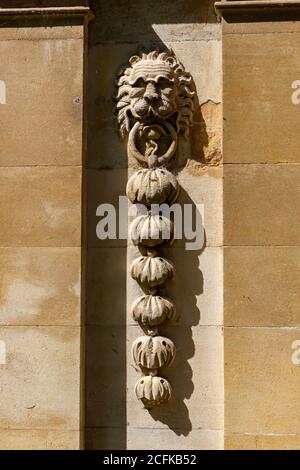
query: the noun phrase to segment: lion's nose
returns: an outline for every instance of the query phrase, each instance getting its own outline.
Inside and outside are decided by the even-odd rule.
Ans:
[[[155,84],[152,82],[148,82],[146,88],[145,95],[144,93],[144,98],[149,101],[151,101],[155,100],[159,98]]]

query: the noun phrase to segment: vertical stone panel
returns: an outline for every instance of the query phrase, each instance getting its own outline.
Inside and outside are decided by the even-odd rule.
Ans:
[[[71,11],[57,9],[45,17],[39,1],[39,13],[26,15],[21,11],[0,11],[0,46],[2,64],[0,80],[5,84],[5,98],[0,103],[1,126],[3,139],[0,154],[0,175],[2,194],[0,210],[1,214],[1,307],[0,339],[5,345],[5,355],[1,361],[1,419],[0,428],[2,449],[79,449],[82,445],[82,373],[81,369],[82,331],[81,311],[82,295],[81,283],[82,271],[82,164],[83,142],[83,103],[85,11],[72,17]],[[28,6],[20,1],[18,6]]]
[[[222,296],[223,274],[221,130],[222,125],[221,56],[220,25],[217,21],[211,0],[199,3],[194,1],[167,3],[150,7],[149,2],[143,0],[123,5],[107,1],[90,3],[96,18],[90,25],[88,119],[88,226],[87,299],[88,339],[87,358],[86,445],[88,449],[114,448],[201,449],[223,448],[223,338],[222,333],[223,313]],[[144,409],[134,396],[133,385],[137,377],[131,360],[129,348],[138,331],[131,317],[129,307],[140,291],[139,287],[129,274],[130,261],[138,254],[130,244],[126,250],[126,240],[97,240],[95,233],[96,222],[95,209],[102,202],[117,202],[119,195],[125,195],[126,180],[137,168],[135,161],[127,160],[126,147],[119,138],[113,111],[115,88],[114,81],[121,66],[142,49],[148,52],[156,48],[163,49],[169,46],[194,78],[197,92],[197,100],[190,140],[180,142],[175,167],[179,168],[177,177],[182,187],[180,198],[181,204],[204,205],[205,250],[186,250],[185,241],[178,240],[167,254],[172,260],[172,251],[178,272],[175,282],[166,285],[166,293],[177,300],[180,319],[165,330],[165,334],[180,345],[178,369],[174,364],[168,372],[174,391],[173,399],[152,413]],[[109,405],[102,399],[110,395]],[[109,382],[109,391],[103,388]],[[128,368],[124,374],[125,360]]]
[[[296,56],[299,46],[299,22],[292,20],[298,18],[299,9],[285,8],[284,2],[278,7],[251,8],[251,2],[244,2],[250,4],[234,10],[224,10],[223,26],[224,108],[224,242],[226,246],[224,251],[225,395],[225,449],[298,449],[300,441],[298,430],[300,414],[297,406],[299,374],[297,350],[299,335],[298,261],[299,239],[298,221],[299,205],[299,145],[298,132],[300,107],[293,101],[294,81],[299,80]]]

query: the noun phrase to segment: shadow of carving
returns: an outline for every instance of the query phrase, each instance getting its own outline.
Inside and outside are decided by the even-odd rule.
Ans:
[[[120,140],[113,113],[115,89],[114,81],[121,66],[127,63],[129,57],[142,51],[154,49],[165,50],[166,46],[155,31],[155,25],[216,23],[212,0],[203,0],[200,9],[194,0],[164,1],[157,7],[145,0],[136,0],[115,2],[91,0],[91,5],[95,18],[89,26],[87,102],[87,212],[84,217],[87,234],[92,233],[92,238],[87,235],[86,286],[86,341],[85,355],[86,383],[86,449],[127,449],[127,428],[126,401],[129,393],[134,395],[134,390],[127,391],[126,362],[126,263],[126,246],[110,247],[110,255],[106,243],[93,239],[98,219],[95,215],[96,206],[104,202],[112,202],[117,195],[125,195],[128,168],[126,144]],[[165,423],[176,435],[188,435],[192,428],[188,410],[188,402],[194,391],[193,372],[189,362],[195,352],[192,329],[199,324],[201,314],[196,303],[196,297],[203,292],[203,276],[199,266],[199,256],[204,249],[192,251],[185,250],[181,241],[176,241],[171,248],[163,248],[160,253],[175,263],[176,277],[158,290],[175,302],[178,316],[177,322],[166,324],[160,328],[160,333],[174,341],[177,351],[175,362],[170,368],[160,370],[161,375],[170,381],[173,392],[170,401],[145,413],[151,413],[153,420]],[[181,139],[178,155],[171,170],[175,173],[209,141],[198,101],[196,102],[195,121],[201,124],[201,136],[191,130],[191,139]],[[195,205],[187,193],[182,188],[178,203]],[[104,253],[107,248],[107,258],[103,264],[100,252]],[[108,176],[106,181],[99,176],[104,172]],[[104,300],[110,293],[111,303]],[[113,321],[107,322],[109,315]]]
[[[189,361],[194,355],[195,349],[192,332],[192,328],[199,324],[201,313],[197,305],[197,297],[203,293],[204,284],[203,275],[199,267],[199,257],[205,248],[205,232],[202,222],[198,230],[203,230],[204,238],[202,249],[186,250],[182,244],[188,242],[184,237],[182,241],[177,240],[171,248],[161,250],[163,255],[172,260],[175,264],[176,274],[174,279],[166,284],[160,289],[160,293],[174,301],[177,311],[177,318],[175,322],[164,324],[161,328],[161,334],[171,339],[176,345],[177,352],[174,364],[169,368],[160,369],[160,375],[167,378],[172,386],[172,395],[170,401],[158,407],[153,408],[149,412],[154,419],[167,425],[176,435],[188,435],[192,428],[192,424],[189,416],[188,407],[186,403],[191,397],[194,391],[193,374]],[[193,208],[193,219],[195,221],[196,207],[186,191],[181,188],[180,196],[178,201],[181,205],[190,203]]]

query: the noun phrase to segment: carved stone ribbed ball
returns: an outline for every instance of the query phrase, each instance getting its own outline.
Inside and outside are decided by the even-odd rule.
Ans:
[[[173,278],[175,270],[173,263],[166,259],[162,257],[157,256],[153,257],[149,256],[140,256],[133,261],[131,265],[130,270],[132,278],[138,282],[143,286],[149,288],[161,285],[168,280]]]
[[[160,368],[166,366],[170,366],[175,358],[176,353],[176,349],[174,343],[168,338],[160,336],[141,336],[135,340],[132,346],[132,352],[133,358],[137,366],[146,369],[155,371]]]
[[[142,169],[133,174],[128,181],[126,192],[129,199],[132,203],[140,203],[149,206],[153,204],[160,204],[165,203],[172,204],[177,198],[179,191],[179,185],[175,176],[167,170],[163,168],[157,168],[155,169]]]
[[[136,299],[133,304],[131,310],[134,320],[140,323],[145,326],[157,326],[163,323],[164,321],[174,319],[176,312],[174,304],[169,300],[163,297],[156,295],[145,295]]]
[[[153,247],[168,242],[172,241],[174,236],[174,225],[170,218],[157,214],[154,215],[150,213],[146,215],[142,215],[133,220],[130,227],[130,236],[132,240],[135,245],[141,244],[149,247]]]
[[[171,396],[171,387],[168,381],[164,378],[156,376],[145,376],[138,380],[135,386],[135,392],[138,399],[141,400],[145,407],[146,408],[151,408],[155,406],[159,405],[169,400]]]

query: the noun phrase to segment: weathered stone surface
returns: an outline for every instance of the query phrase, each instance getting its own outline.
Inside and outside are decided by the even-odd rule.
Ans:
[[[221,143],[222,137],[222,104],[209,100],[200,107],[200,111],[198,117],[199,121],[195,123],[191,131],[191,144],[189,152],[186,155],[187,165],[190,171],[201,176],[203,173],[203,169],[222,165],[222,147]]]
[[[0,217],[2,222],[0,229],[0,246],[81,246],[81,167],[66,167],[60,168],[50,167],[0,168],[0,182],[2,197],[0,201]]]
[[[80,325],[80,317],[81,271],[80,273],[81,255],[79,248],[19,248],[0,248],[0,255],[1,262],[0,267],[1,286],[0,293],[0,324],[5,325]]]
[[[299,341],[300,335],[300,328],[267,328],[225,328],[224,344],[225,348],[225,433],[251,433],[294,434],[299,432],[300,416],[298,404],[299,398],[299,378],[300,368],[292,362],[292,355],[295,351],[292,346],[294,341]]]
[[[298,141],[295,137],[300,132],[299,113],[299,105],[292,104],[292,83],[300,78],[297,75],[297,54],[300,44],[300,33],[282,33],[278,34],[265,34],[262,39],[262,34],[224,35],[224,130],[226,137],[224,141],[224,163],[271,162],[299,162],[299,148]],[[274,75],[274,68],[278,71]]]
[[[123,450],[127,449],[126,432],[126,426],[122,427],[114,427],[98,428],[92,427],[86,429],[85,442],[85,449],[88,450],[108,450],[106,449],[115,450]]]
[[[0,115],[2,123],[2,131],[5,136],[0,152],[0,165],[5,166],[28,165],[80,165],[82,161],[82,143],[83,41],[78,38],[68,40],[55,40],[35,41],[9,40],[0,42],[0,53],[2,57],[2,70],[1,79],[6,83],[6,104],[0,106]]]
[[[297,274],[300,262],[300,247],[265,247],[226,247],[224,255],[224,321],[226,326],[300,326],[299,304],[300,300],[300,279]]]
[[[80,430],[80,368],[78,364],[80,355],[80,328],[68,326],[26,327],[18,326],[2,327],[0,329],[0,340],[6,344],[6,363],[1,365],[2,373],[5,378],[2,383],[0,405],[1,421],[0,428],[24,429],[31,430],[39,429],[50,430]]]
[[[223,426],[223,340],[221,328],[217,327],[175,327],[167,323],[164,327],[160,327],[160,334],[169,338],[173,341],[177,349],[175,361],[171,366],[160,369],[158,375],[168,380],[172,388],[172,394],[170,400],[166,403],[149,411],[145,410],[142,404],[136,401],[135,393],[127,393],[127,410],[128,432],[133,434],[133,429],[153,429],[159,430],[171,428],[172,432],[178,429],[178,434],[185,434],[188,446],[189,437],[197,428],[222,430]],[[134,389],[135,383],[142,375],[131,357],[131,344],[141,333],[141,329],[137,326],[128,326],[127,331],[127,384],[128,390]]]
[[[8,5],[7,0],[0,0],[0,7],[5,9],[6,8],[15,8],[32,7],[36,7],[40,8],[45,7],[58,7],[58,0],[10,0]],[[88,6],[89,0],[59,0],[59,6],[61,7]]]
[[[300,234],[298,229],[300,220],[298,206],[300,198],[300,166],[295,164],[279,165],[225,165],[224,172],[224,245],[282,245],[287,246],[300,244]]]
[[[127,170],[87,170],[87,177],[87,245],[90,247],[127,247],[128,228],[127,223],[127,216],[126,212],[122,212],[125,231],[123,238],[119,238],[119,214],[120,202],[119,197],[122,195],[124,204],[123,208],[127,209],[128,204],[126,194]],[[97,224],[107,215],[105,212],[104,217],[96,215],[97,207],[103,204],[111,204],[113,207],[109,210],[109,214],[113,217],[109,220],[113,220],[115,214],[116,226],[116,230],[110,231],[110,238],[101,240],[96,232]],[[108,231],[109,227],[104,230]],[[115,238],[112,237],[115,233]]]
[[[106,439],[110,441],[111,428],[122,428],[126,431],[126,409],[127,389],[126,366],[126,350],[132,345],[127,342],[125,325],[121,326],[92,325],[86,328],[86,346],[85,361],[86,381],[85,420],[87,429],[96,427],[107,428],[107,435]],[[130,392],[134,394],[132,387]],[[120,441],[119,446],[123,445]],[[136,398],[133,399],[137,402]]]
[[[81,439],[79,431],[67,431],[26,429],[26,430],[7,429],[3,430],[0,429],[1,450],[78,450],[81,446]]]
[[[184,65],[186,69],[191,73],[196,87],[196,97],[198,107],[210,101],[214,103],[220,103],[222,100],[222,45],[220,40],[200,41],[202,42],[189,40],[190,41],[171,41],[167,42],[167,46],[171,48],[179,59]],[[194,120],[197,121],[199,116],[197,112],[197,105]]]
[[[0,50],[2,57],[0,112],[3,140],[0,152],[1,219],[0,240],[1,277],[0,308],[0,364],[2,377],[0,395],[0,446],[2,450],[22,449],[27,450],[78,449],[82,447],[82,363],[81,296],[82,232],[82,182],[83,131],[84,19],[47,15],[28,16],[17,12],[11,17],[3,16],[3,10],[0,14]],[[31,1],[13,0],[3,6],[53,6],[54,0]],[[72,3],[72,0],[61,0],[60,6]]]
[[[84,26],[74,24],[69,26],[66,24],[62,27],[63,26],[38,27],[34,27],[33,23],[27,20],[27,24],[24,23],[21,27],[6,27],[2,24],[7,22],[7,18],[0,16],[0,41],[11,40],[29,41],[38,40],[48,40],[55,39],[59,40],[66,39],[83,39],[84,31]],[[68,23],[67,19],[65,23]]]
[[[181,1],[172,4],[168,2],[159,5],[159,8],[153,8],[147,0],[134,0],[130,4],[124,3],[113,4],[108,0],[100,2],[93,2],[93,10],[97,17],[97,21],[92,24],[90,30],[90,39],[93,44],[103,42],[115,41],[116,42],[130,42],[137,41],[141,44],[154,43],[161,44],[162,41],[171,40],[181,41],[199,40],[220,37],[220,26],[217,22],[217,18],[213,8],[214,0],[203,0],[200,5],[193,0]],[[103,24],[103,18],[107,19]]]
[[[86,320],[87,324],[110,325],[117,325],[121,326],[126,324],[126,302],[123,301],[126,299],[126,247],[122,248],[88,248],[86,262],[87,277],[86,286],[87,290],[86,297],[87,304],[86,313]],[[112,293],[117,294],[119,295],[112,295]]]
[[[198,209],[200,225],[196,228],[199,233],[201,232],[201,225],[204,226],[205,234],[205,240],[204,247],[211,246],[222,246],[223,231],[222,222],[223,200],[222,190],[223,184],[222,177],[223,173],[221,168],[212,168],[199,174],[195,173],[192,168],[187,167],[178,174],[178,179],[181,189],[177,202],[180,204],[192,204],[193,220],[195,220],[195,216],[196,204],[199,204]],[[186,237],[184,240],[175,240],[175,246],[181,246],[187,242]]]
[[[231,35],[235,34],[244,36],[248,34],[263,34],[265,35],[273,33],[277,33],[281,34],[284,33],[295,33],[299,32],[299,21],[290,21],[286,20],[282,21],[245,21],[240,20],[236,22],[228,21],[224,20],[223,23],[223,35]],[[265,0],[268,1],[273,1],[271,0]]]
[[[128,450],[173,450],[175,451],[179,449],[194,450],[223,450],[223,436],[222,431],[217,430],[195,429],[189,433],[186,429],[152,429],[146,428],[141,432],[141,428],[129,428],[127,436],[127,446]]]
[[[225,434],[225,450],[300,450],[300,438],[299,434],[276,434],[269,435],[259,434]]]

